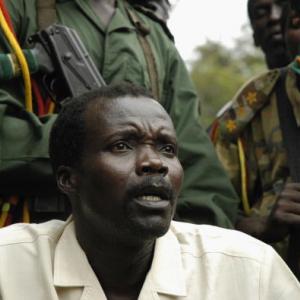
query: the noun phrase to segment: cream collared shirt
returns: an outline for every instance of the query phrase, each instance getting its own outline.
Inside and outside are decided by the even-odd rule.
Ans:
[[[157,240],[152,265],[139,296],[139,300],[271,300],[300,300],[300,286],[285,264],[270,247],[244,234],[238,232],[205,225],[200,226],[184,223],[172,222],[171,227],[167,234]],[[18,224],[0,230],[0,300],[102,300],[107,299],[83,251],[76,240],[73,220],[66,222],[52,221],[38,225],[32,224]]]

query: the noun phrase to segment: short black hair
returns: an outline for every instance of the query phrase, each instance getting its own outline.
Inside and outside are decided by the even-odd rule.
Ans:
[[[64,104],[56,120],[53,125],[50,135],[49,146],[49,153],[52,166],[55,172],[59,166],[63,165],[72,167],[76,167],[80,161],[85,141],[85,112],[91,103],[97,101],[105,101],[127,96],[138,97],[142,96],[150,98],[153,98],[150,92],[144,88],[130,83],[123,82],[123,83],[105,86],[69,100]]]

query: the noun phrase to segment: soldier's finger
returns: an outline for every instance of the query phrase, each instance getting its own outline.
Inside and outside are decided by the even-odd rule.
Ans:
[[[298,215],[300,215],[300,203],[297,201],[292,200],[294,199],[283,199],[279,201],[278,202],[274,208],[273,212],[274,214],[283,213],[292,213]]]
[[[279,197],[280,199],[277,201],[281,201],[279,200],[281,199],[285,199],[292,200],[298,202],[300,202],[300,191],[296,190],[288,189],[284,189],[281,193]]]
[[[300,183],[296,182],[288,182],[290,183],[286,183],[284,187],[284,190],[288,189],[293,190],[300,191]]]
[[[283,213],[283,212],[281,213],[276,215],[276,217],[274,214],[274,218],[277,222],[282,223],[288,225],[296,226],[300,226],[300,215],[292,213]]]

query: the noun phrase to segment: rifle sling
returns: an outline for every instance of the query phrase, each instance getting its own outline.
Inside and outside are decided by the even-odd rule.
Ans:
[[[291,177],[294,182],[300,182],[300,157],[299,153],[300,145],[300,127],[298,127],[296,120],[294,115],[293,108],[288,97],[285,84],[286,82],[287,69],[282,69],[280,77],[278,82],[276,86],[276,93],[278,113],[280,126],[282,134],[283,144],[285,148],[287,155],[287,159]],[[288,252],[287,257],[287,263],[298,279],[300,279],[300,244],[299,231],[291,230]]]
[[[159,80],[156,62],[155,59],[151,46],[147,38],[147,36],[150,32],[149,30],[140,19],[136,13],[127,6],[126,5],[127,12],[130,19],[133,24],[137,30],[137,34],[139,42],[143,51],[147,66],[147,69],[149,77],[151,88],[152,93],[154,97],[158,102],[159,100]]]
[[[300,182],[300,157],[299,153],[300,145],[300,127],[297,125],[292,106],[288,97],[286,90],[285,82],[287,70],[282,70],[280,78],[278,83],[276,87],[277,103],[278,112],[281,130],[282,131],[283,141],[287,154],[288,166],[289,166],[290,174],[294,182]]]

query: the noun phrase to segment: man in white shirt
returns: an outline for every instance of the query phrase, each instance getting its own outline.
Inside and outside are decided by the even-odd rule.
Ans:
[[[171,120],[160,104],[152,99],[142,88],[126,84],[104,88],[72,100],[64,106],[52,130],[50,142],[50,155],[55,172],[59,189],[71,202],[73,214],[67,222],[53,221],[41,224],[18,224],[0,230],[0,300],[30,300],[51,299],[68,300],[120,300],[160,300],[255,300],[300,300],[300,286],[285,264],[270,247],[244,234],[211,226],[171,222],[182,181],[182,169],[177,157],[177,146],[176,135]]]

